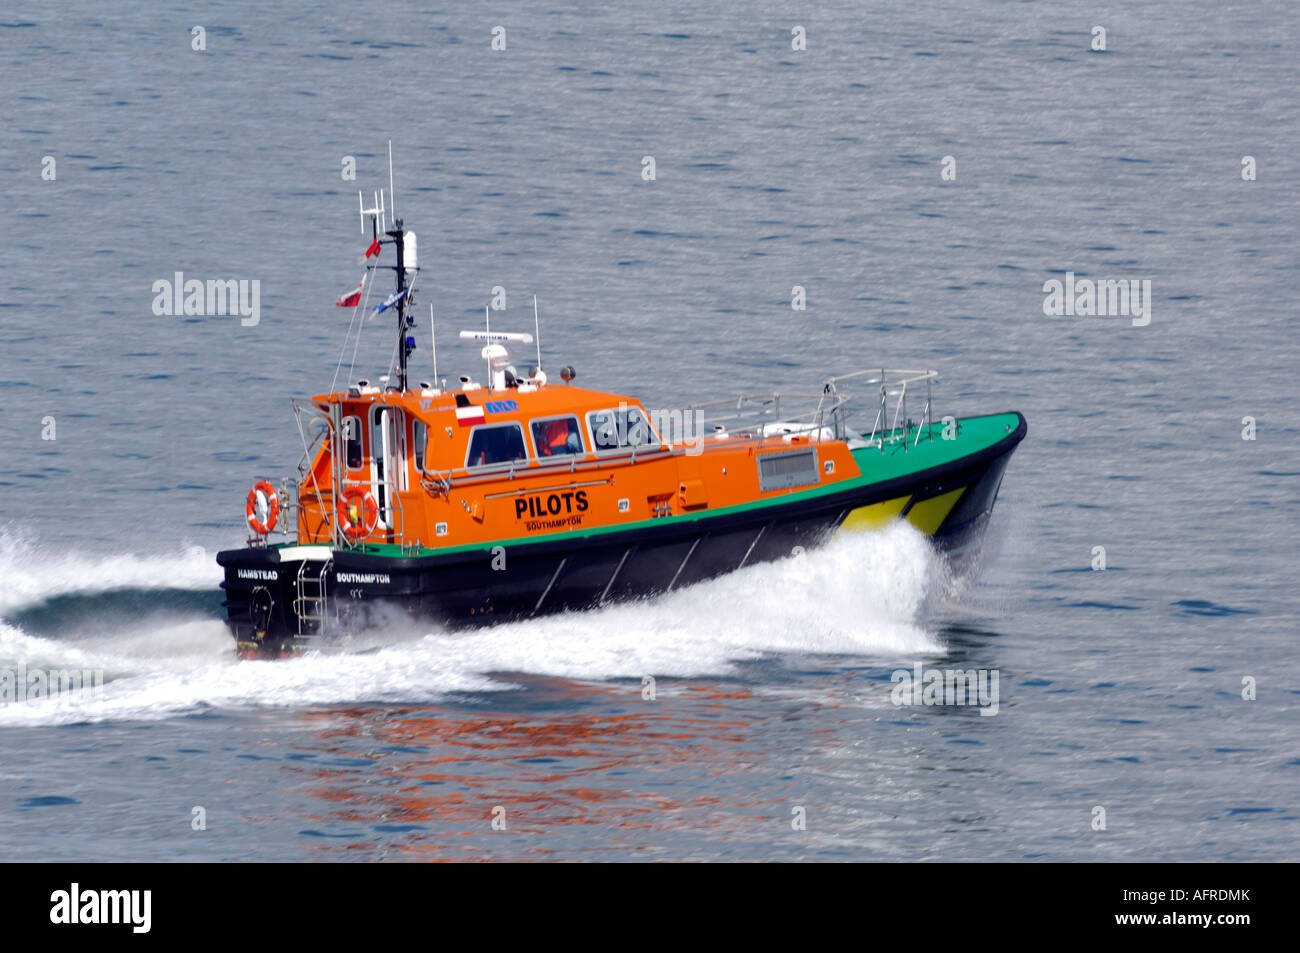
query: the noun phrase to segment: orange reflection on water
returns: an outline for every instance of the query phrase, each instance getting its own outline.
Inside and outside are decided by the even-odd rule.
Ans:
[[[639,688],[546,681],[529,686],[544,704],[524,713],[481,713],[445,707],[351,708],[312,713],[304,717],[321,723],[310,749],[320,755],[316,761],[295,761],[292,770],[311,780],[299,791],[330,808],[301,815],[311,826],[363,825],[367,831],[348,843],[323,839],[320,850],[427,859],[484,859],[491,856],[546,856],[554,850],[543,838],[568,841],[563,853],[572,857],[576,838],[553,837],[566,829],[593,825],[604,830],[601,838],[583,837],[583,853],[642,849],[628,838],[642,831],[707,829],[714,838],[749,832],[785,809],[751,791],[723,797],[712,777],[745,772],[765,756],[748,719],[737,718],[736,702],[750,699],[748,691],[690,684],[678,692],[674,703],[641,700]]]

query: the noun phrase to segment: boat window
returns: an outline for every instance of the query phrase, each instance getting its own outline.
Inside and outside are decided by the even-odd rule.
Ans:
[[[506,424],[477,426],[472,430],[466,466],[473,467],[492,465],[527,459],[527,454],[522,426],[516,422]]]
[[[343,433],[345,449],[345,458],[346,466],[350,469],[359,469],[363,462],[362,438],[361,419],[357,416],[349,416],[343,419]]]
[[[789,451],[768,453],[761,455],[757,458],[760,488],[760,492],[816,484],[820,481],[816,450],[810,448]]]
[[[599,451],[658,446],[659,440],[641,410],[636,407],[622,407],[613,409],[595,411],[588,413],[588,421],[595,449]]]
[[[574,415],[537,419],[530,422],[535,451],[540,462],[558,462],[558,458],[567,458],[585,453],[578,418]]]
[[[419,419],[414,419],[413,424],[414,465],[418,472],[423,473],[425,468],[425,459],[427,444],[427,425]]]

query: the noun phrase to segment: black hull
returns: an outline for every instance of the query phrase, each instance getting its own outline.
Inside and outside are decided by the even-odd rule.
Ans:
[[[939,549],[964,562],[976,551],[1010,457],[1026,430],[1022,417],[1018,429],[997,444],[961,460],[905,477],[812,498],[799,498],[755,512],[724,514],[695,521],[665,519],[659,524],[586,538],[514,543],[464,552],[403,557],[343,550],[328,553],[329,561],[303,561],[300,553],[284,562],[279,549],[249,548],[219,552],[217,560],[225,569],[227,619],[242,653],[249,657],[281,657],[306,649],[321,635],[365,629],[376,607],[397,608],[416,619],[436,621],[447,627],[469,627],[653,596],[717,577],[751,564],[777,560],[825,543],[853,509],[910,494],[916,504],[962,487],[968,488],[931,537]],[[323,570],[323,586],[313,578]]]

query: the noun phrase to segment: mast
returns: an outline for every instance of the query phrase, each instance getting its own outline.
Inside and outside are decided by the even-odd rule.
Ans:
[[[415,234],[404,229],[402,220],[396,218],[393,178],[392,145],[389,139],[388,146],[388,159],[390,183],[389,203],[393,216],[393,229],[385,232],[394,242],[396,254],[396,294],[401,295],[396,303],[398,339],[397,343],[398,363],[397,387],[399,394],[407,391],[409,354],[417,348],[414,334],[410,332],[416,327],[416,321],[411,309],[414,286],[414,276],[418,271]],[[408,267],[412,274],[412,282],[409,292],[406,275]],[[409,267],[407,261],[410,257]]]
[[[359,192],[359,199],[363,233],[365,217],[370,217],[372,241],[378,242],[381,230],[390,240],[380,244],[393,244],[396,255],[396,266],[372,265],[371,268],[392,267],[396,274],[395,307],[398,337],[397,344],[397,391],[404,394],[408,388],[408,365],[410,353],[416,349],[416,340],[412,331],[417,325],[412,309],[415,276],[419,273],[416,234],[404,228],[403,221],[394,216],[391,230],[385,227],[383,189],[375,194],[375,206],[368,210],[364,208],[364,202]],[[392,167],[390,142],[389,170],[390,176],[389,208],[392,212]],[[388,305],[385,301],[376,311],[385,310]],[[408,271],[411,276],[408,282]]]
[[[410,313],[411,293],[406,293],[396,303],[398,339],[398,391],[403,394],[407,389],[408,365],[409,354],[415,349],[415,338],[407,331],[415,327],[415,317]],[[396,292],[400,294],[407,289],[406,272],[406,237],[408,233],[403,227],[403,221],[394,219],[394,228],[386,233],[394,242],[397,262],[395,267],[396,275]],[[415,234],[409,232],[413,240]]]

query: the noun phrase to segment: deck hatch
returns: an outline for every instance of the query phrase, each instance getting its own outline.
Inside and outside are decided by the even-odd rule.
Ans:
[[[821,481],[815,448],[808,448],[764,454],[757,458],[759,477],[760,492],[817,484]]]

